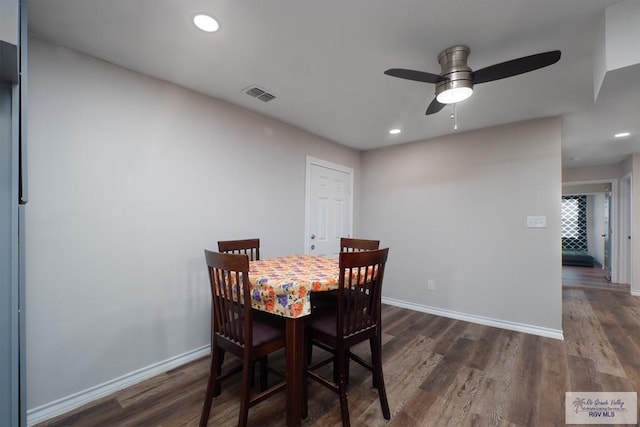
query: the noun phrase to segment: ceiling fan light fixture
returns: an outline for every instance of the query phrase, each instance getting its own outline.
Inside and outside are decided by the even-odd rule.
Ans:
[[[474,85],[493,81],[515,76],[549,66],[559,61],[562,53],[557,50],[522,57],[496,64],[474,71],[468,66],[467,61],[471,49],[464,45],[455,45],[440,52],[437,59],[441,67],[440,75],[427,72],[400,68],[388,68],[384,73],[390,76],[415,81],[436,84],[435,97],[428,106],[425,115],[435,114],[443,109],[445,105],[458,103],[470,97],[473,92]]]
[[[470,97],[473,92],[473,80],[471,70],[467,64],[467,59],[470,51],[468,47],[463,45],[458,45],[446,49],[439,54],[438,59],[441,66],[441,75],[444,79],[436,84],[436,98],[439,103],[444,104],[451,104],[460,102]]]
[[[446,89],[437,95],[437,101],[443,104],[451,104],[460,102],[470,97],[473,93],[473,89],[469,87],[453,87],[455,88]]]

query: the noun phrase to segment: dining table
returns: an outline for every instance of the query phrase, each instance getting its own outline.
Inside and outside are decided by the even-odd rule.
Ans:
[[[296,427],[301,425],[304,370],[305,336],[305,317],[311,314],[311,301],[310,296],[312,292],[325,292],[337,289],[339,280],[339,259],[301,254],[278,257],[250,262],[249,282],[251,290],[252,308],[284,317],[286,326],[286,423],[288,427]]]

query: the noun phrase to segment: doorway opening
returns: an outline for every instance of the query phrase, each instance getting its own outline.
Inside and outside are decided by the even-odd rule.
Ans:
[[[581,234],[585,258],[578,257],[576,262],[571,262],[565,248],[567,242],[576,242],[575,237],[569,238],[568,233],[569,229],[565,230],[565,222],[570,217],[563,216],[563,267],[587,266],[593,266],[595,274],[614,284],[625,283],[620,264],[622,251],[618,244],[621,239],[623,227],[624,217],[618,217],[619,207],[619,199],[618,182],[615,178],[610,180],[603,180],[563,183],[562,191],[563,199],[563,205],[571,204],[577,207],[579,199],[583,201],[581,209],[578,214],[574,214],[575,221]]]

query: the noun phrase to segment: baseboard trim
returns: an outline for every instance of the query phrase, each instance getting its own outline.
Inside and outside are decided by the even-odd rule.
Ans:
[[[109,395],[120,390],[133,385],[150,378],[207,355],[210,353],[210,344],[173,357],[162,361],[161,361],[114,379],[40,406],[27,411],[27,425],[31,426],[68,412],[84,405],[90,402]]]
[[[631,290],[631,295],[634,296],[640,296],[640,290]]]
[[[536,335],[560,340],[564,340],[562,330],[553,329],[520,323],[507,321],[469,314],[428,306],[413,303],[390,298],[382,298],[382,302],[391,305],[416,311],[435,315],[493,327]]]

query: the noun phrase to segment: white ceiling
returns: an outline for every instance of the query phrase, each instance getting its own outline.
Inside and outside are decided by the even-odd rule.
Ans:
[[[454,132],[449,107],[434,116],[423,115],[433,96],[434,85],[393,78],[382,74],[388,68],[407,68],[439,73],[438,52],[457,43],[470,46],[469,66],[475,70],[514,58],[557,49],[563,51],[559,63],[530,73],[476,86],[473,97],[457,105],[458,132],[545,116],[563,115],[563,166],[584,166],[617,163],[633,152],[640,152],[640,65],[608,74],[596,104],[593,91],[593,60],[597,26],[606,8],[619,0],[322,0],[312,1],[290,0],[29,0],[29,32],[50,41],[154,77],[160,78],[269,116],[337,142],[361,150],[436,137]],[[209,13],[221,23],[217,33],[205,33],[192,26],[192,17],[199,12]],[[267,104],[243,93],[243,89],[255,83],[278,97]],[[622,131],[633,132],[629,138],[614,141],[613,134]],[[402,127],[401,135],[388,135],[389,128]]]

